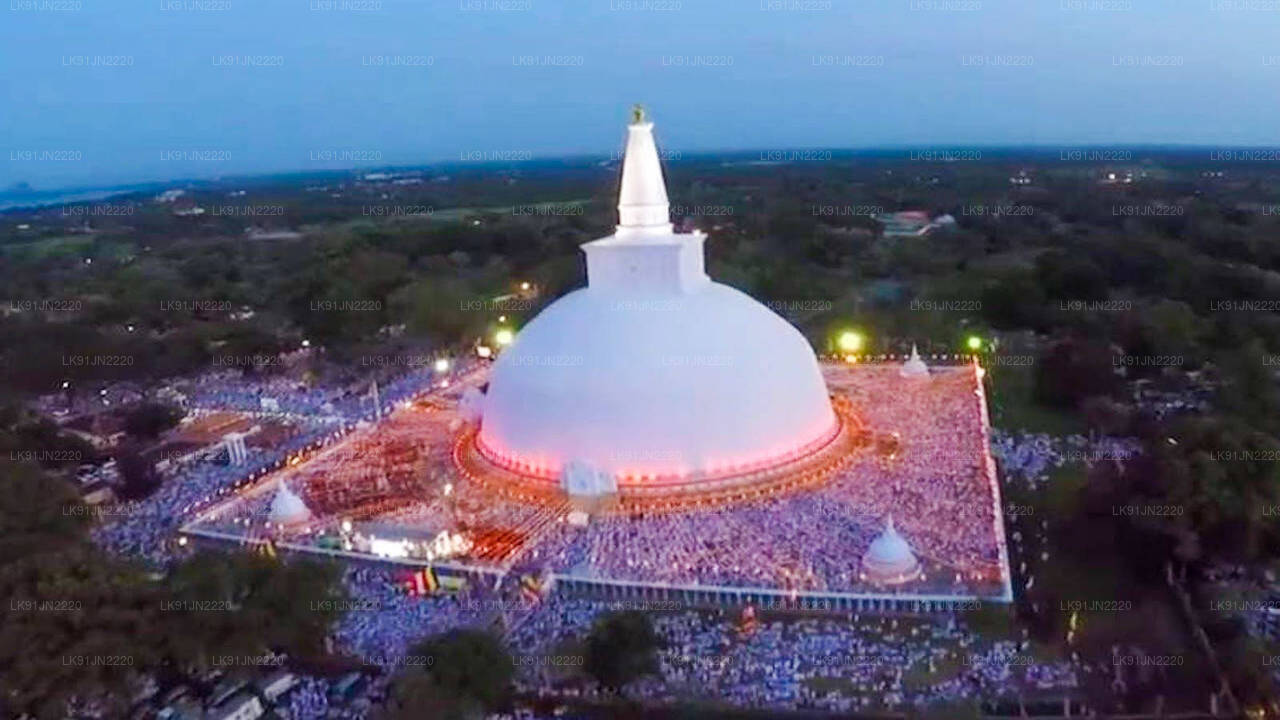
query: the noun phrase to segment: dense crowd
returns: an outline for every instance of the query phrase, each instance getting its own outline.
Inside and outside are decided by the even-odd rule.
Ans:
[[[238,483],[283,465],[290,457],[337,439],[342,431],[354,428],[354,423],[335,424],[334,418],[315,405],[327,393],[302,389],[294,394],[299,404],[315,417],[295,423],[294,433],[268,449],[249,445],[246,461],[237,465],[226,464],[225,453],[209,453],[199,462],[179,467],[153,494],[143,500],[121,503],[103,511],[104,521],[95,528],[95,539],[113,552],[137,556],[153,563],[165,563],[177,550],[175,532],[194,512],[229,492]],[[258,380],[268,385],[258,385],[236,372],[202,376],[194,384],[208,389],[204,401],[226,403],[222,405],[202,405],[203,409],[235,410],[249,398],[265,394],[278,380]],[[434,373],[427,371],[405,374],[388,383],[384,397],[387,407],[419,393],[431,385]]]
[[[378,426],[374,438],[359,432],[335,452],[290,472],[296,490],[325,517],[385,495],[411,497],[379,520],[385,524],[402,524],[433,532],[471,528],[499,528],[525,545],[522,560],[573,575],[656,582],[858,593],[870,589],[858,576],[859,560],[891,516],[925,567],[925,577],[905,588],[914,592],[999,594],[1003,587],[994,487],[989,476],[980,404],[973,399],[976,380],[970,368],[949,369],[924,382],[899,378],[893,368],[862,367],[836,370],[827,382],[852,398],[873,433],[897,439],[888,453],[870,449],[820,490],[764,499],[751,503],[668,514],[598,517],[585,527],[573,526],[553,514],[534,512],[540,506],[494,499],[467,482],[456,482],[446,497],[439,487],[418,487],[420,460],[447,465],[452,436],[449,412],[403,413]],[[262,504],[247,504],[230,512],[241,519],[262,514]],[[413,453],[403,450],[400,436],[412,437]],[[397,490],[401,475],[412,487]]]
[[[659,674],[634,683],[626,692],[634,699],[662,702],[692,698],[727,701],[736,706],[776,709],[815,708],[842,712],[922,705],[940,700],[1015,696],[1023,689],[1051,690],[1075,687],[1082,668],[1068,662],[1042,663],[1034,660],[1018,642],[984,642],[951,618],[902,618],[852,615],[765,621],[751,632],[743,632],[737,617],[729,612],[681,610],[654,614],[655,629],[665,645],[659,653]],[[551,598],[543,603],[507,638],[514,653],[544,654],[585,633],[597,615],[618,607],[609,603]],[[523,666],[518,677],[523,689],[536,693],[552,684],[557,667]]]
[[[998,562],[995,505],[984,456],[987,442],[980,404],[973,402],[974,377],[963,368],[936,374],[927,383],[877,376],[880,367],[827,378],[833,389],[849,394],[872,433],[896,439],[887,453],[869,449],[823,489],[719,509],[650,516],[596,518],[585,528],[546,519],[525,504],[483,498],[465,481],[447,496],[438,491],[381,519],[411,525],[532,528],[522,563],[571,574],[687,584],[853,591],[868,589],[857,577],[858,561],[890,515],[926,566],[928,578],[910,586],[908,591],[991,592],[992,582],[967,574]],[[817,708],[848,711],[923,703],[927,699],[995,698],[1022,688],[1057,689],[1074,686],[1081,667],[1010,660],[1023,650],[1017,644],[982,644],[954,621],[848,616],[766,622],[744,637],[730,614],[691,610],[655,615],[657,630],[667,644],[660,656],[660,674],[629,689],[636,699],[659,701],[694,696],[724,699],[736,705],[767,708]],[[510,576],[497,588],[475,583],[462,595],[415,596],[405,592],[403,572],[352,566],[343,579],[355,604],[332,632],[335,648],[378,668],[370,692],[381,692],[414,641],[460,626],[506,627],[513,652],[538,652],[580,635],[609,604],[551,596],[539,604],[522,603]],[[162,562],[172,557],[174,531],[198,507],[242,481],[335,434],[331,423],[301,422],[298,433],[270,450],[250,446],[248,463],[233,467],[210,460],[186,467],[146,500],[119,506],[96,531],[97,539],[112,550]],[[990,446],[1007,474],[1037,482],[1076,456],[1123,457],[1137,449],[1130,440],[995,434]],[[291,718],[359,717],[360,710],[330,705],[329,682],[308,677],[289,696],[281,713]],[[341,407],[323,393],[295,393],[294,413],[320,415]],[[431,382],[427,373],[382,389],[387,403],[415,394]],[[437,460],[443,458],[452,433],[437,428],[423,438],[422,449]],[[522,689],[542,691],[549,687],[548,668],[521,668]],[[253,393],[238,395],[222,386],[199,398],[247,408]],[[233,517],[264,516],[272,493],[260,493],[235,511]],[[416,458],[394,458],[388,469],[418,463]],[[450,413],[424,413],[441,423]],[[294,488],[305,496],[309,482]]]
[[[423,597],[407,593],[405,579],[398,576],[409,572],[354,567],[347,570],[345,581],[350,596],[357,601],[354,609],[344,616],[333,634],[339,648],[349,654],[387,670],[395,669],[413,643],[425,637],[458,627],[479,624],[494,604],[481,601],[480,596],[489,597],[484,586],[476,585],[463,595],[442,594]]]
[[[234,485],[252,475],[258,475],[282,463],[292,454],[322,442],[334,434],[334,427],[325,423],[301,427],[299,432],[274,448],[268,449],[249,447],[246,463],[238,465],[224,464],[224,458],[214,456],[195,464],[183,467],[178,476],[166,478],[158,489],[145,499],[117,504],[103,511],[104,521],[95,527],[94,536],[99,543],[113,552],[140,557],[152,563],[166,563],[176,549],[175,533],[189,518],[189,513],[231,490]]]
[[[293,415],[337,417],[346,420],[373,420],[379,407],[384,413],[394,404],[425,390],[438,375],[428,369],[416,369],[378,383],[375,403],[374,382],[368,381],[337,386],[311,385],[289,375],[271,376],[246,375],[237,370],[208,373],[182,382],[178,387],[185,398],[183,404],[190,408],[213,408],[246,412],[276,411]]]
[[[1057,437],[1041,433],[1012,433],[994,430],[991,439],[991,453],[999,462],[1006,479],[1026,482],[1033,488],[1048,480],[1052,471],[1070,463],[1083,463],[1087,465],[1106,460],[1124,461],[1141,453],[1141,442],[1135,438],[1103,436],[1092,440],[1081,435]]]
[[[956,592],[991,591],[1000,585],[999,538],[996,527],[994,489],[985,469],[985,445],[980,404],[974,401],[975,379],[968,367],[948,370],[925,382],[899,378],[895,368],[862,367],[828,378],[829,385],[849,396],[873,434],[895,438],[890,453],[869,450],[822,489],[740,505],[667,515],[599,518],[585,529],[562,525],[529,554],[561,572],[657,582],[853,592],[869,589],[858,577],[858,561],[891,515],[898,529],[932,573],[911,589]]]

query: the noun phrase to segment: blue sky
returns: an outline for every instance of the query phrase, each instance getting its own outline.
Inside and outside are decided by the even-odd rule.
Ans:
[[[1280,0],[673,0],[0,0],[0,189],[20,180],[42,188],[247,173],[438,162],[505,152],[536,158],[616,150],[631,103],[649,105],[664,147],[685,150],[1020,144],[1052,145],[1157,143],[1275,145],[1280,105]]]

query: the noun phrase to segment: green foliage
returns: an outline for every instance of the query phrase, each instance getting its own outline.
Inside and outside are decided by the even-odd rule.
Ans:
[[[283,562],[255,553],[231,553],[203,551],[184,561],[171,572],[168,583],[174,601],[176,621],[181,626],[198,626],[200,631],[181,638],[187,645],[184,655],[202,661],[217,655],[261,655],[267,652],[283,652],[300,658],[322,655],[324,636],[339,617],[344,594],[340,584],[340,568],[335,564],[299,559]]]
[[[381,716],[389,720],[402,718],[406,720],[428,717],[452,720],[466,720],[483,717],[499,709],[507,702],[514,673],[514,664],[501,639],[492,633],[477,629],[459,629],[429,638],[412,647],[408,655],[424,661],[405,669],[396,677]]]
[[[154,577],[130,562],[110,558],[90,542],[87,534],[94,516],[67,482],[45,473],[35,464],[0,461],[0,603],[8,610],[0,627],[0,709],[6,716],[27,713],[40,718],[63,718],[68,700],[100,702],[110,716],[123,716],[142,676],[159,673],[181,676],[195,669],[211,667],[215,655],[262,655],[268,652],[285,652],[298,659],[319,655],[343,600],[337,567],[309,562],[278,562],[254,555],[202,553],[179,565],[169,577]],[[0,444],[13,442],[6,429],[0,429]]]
[[[654,630],[649,615],[634,611],[609,614],[597,619],[587,637],[585,645],[584,669],[603,687],[619,693],[626,685],[644,675],[656,673],[658,669],[657,651],[661,646],[661,641]]]
[[[159,403],[149,402],[144,402],[130,408],[124,418],[124,428],[132,437],[140,439],[153,440],[167,430],[175,427],[185,414],[180,408]]]
[[[42,553],[53,552],[84,541],[89,524],[88,510],[68,483],[53,480],[31,464],[0,461],[0,566],[39,557]]]
[[[1054,407],[1075,409],[1087,398],[1095,396],[1108,396],[1116,392],[1122,382],[1116,371],[1115,355],[1105,343],[1082,337],[1070,337],[1059,340],[1047,347],[1038,359],[1036,366],[1036,398],[1042,403]]]

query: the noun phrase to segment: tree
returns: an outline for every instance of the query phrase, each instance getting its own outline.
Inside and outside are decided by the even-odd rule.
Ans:
[[[1081,401],[1080,410],[1091,430],[1102,435],[1120,435],[1129,426],[1130,418],[1128,408],[1104,396],[1090,396]]]
[[[981,306],[984,317],[994,327],[1001,330],[1034,329],[1038,328],[1045,314],[1045,295],[1035,277],[1025,270],[1014,270],[1006,273],[983,286],[981,297]]]
[[[1054,250],[1038,256],[1036,263],[1036,269],[1040,284],[1049,298],[1067,300],[1095,300],[1107,298],[1108,280],[1102,270],[1087,257],[1077,252],[1069,252],[1065,250]]]
[[[1035,389],[1037,400],[1051,406],[1075,410],[1084,399],[1093,396],[1110,396],[1119,388],[1121,381],[1115,371],[1116,365],[1112,352],[1105,342],[1079,337],[1067,337],[1054,342],[1045,349],[1036,365],[1036,378]]]
[[[5,714],[58,718],[67,716],[66,702],[72,698],[101,701],[116,714],[123,713],[138,674],[159,666],[166,654],[163,634],[158,632],[161,594],[132,566],[107,558],[87,540],[88,512],[68,483],[40,471],[34,464],[0,463],[0,601],[8,612],[0,626],[0,696]]]
[[[124,429],[134,438],[146,440],[153,440],[165,431],[175,426],[182,418],[185,413],[176,407],[160,403],[144,402],[133,408],[124,417]]]
[[[514,673],[514,664],[501,639],[490,632],[474,628],[455,630],[428,638],[412,647],[408,656],[422,661],[410,664],[396,677],[384,708],[384,718],[411,720],[428,717],[460,720],[483,717],[498,710],[507,702]]]
[[[617,694],[626,685],[644,675],[656,673],[658,669],[657,651],[663,645],[647,615],[636,611],[628,611],[623,613],[610,614],[596,620],[587,638],[584,662],[584,669],[602,686]]]
[[[88,529],[88,513],[86,507],[69,484],[47,475],[34,465],[5,461],[0,463],[0,566],[23,559],[33,558],[44,552],[52,552],[84,540]]]
[[[282,562],[256,553],[227,553],[202,550],[175,568],[169,578],[175,628],[184,647],[183,655],[204,660],[217,655],[251,656],[280,651],[292,656],[313,657],[323,653],[323,641],[340,615],[344,592],[339,582],[340,570],[335,564],[298,559]]]
[[[161,482],[161,477],[155,466],[155,462],[145,457],[133,446],[126,446],[116,453],[117,468],[121,478],[121,483],[118,493],[121,499],[130,500],[146,498],[158,488]]]

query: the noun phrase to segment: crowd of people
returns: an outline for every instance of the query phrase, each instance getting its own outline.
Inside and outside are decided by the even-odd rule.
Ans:
[[[280,465],[291,455],[318,444],[334,435],[334,427],[326,423],[298,426],[298,432],[275,447],[268,449],[249,446],[246,462],[238,465],[227,464],[224,457],[213,455],[203,461],[183,467],[176,476],[166,478],[155,492],[141,500],[120,503],[104,509],[102,513],[104,521],[95,526],[94,537],[102,545],[115,553],[142,558],[153,564],[165,564],[178,549],[176,532],[190,517],[190,513],[225,495],[238,483],[253,475],[258,475]]]
[[[655,582],[849,592],[870,590],[858,575],[858,562],[890,518],[926,567],[925,578],[910,587],[912,591],[993,593],[1003,581],[994,489],[988,471],[980,402],[975,401],[976,378],[969,366],[936,372],[930,380],[901,379],[893,366],[829,370],[828,385],[850,397],[873,435],[893,438],[886,451],[870,448],[821,489],[737,505],[662,515],[596,518],[586,529],[562,525],[528,553],[530,558],[547,562],[559,572]]]
[[[406,586],[407,570],[398,571],[366,567],[352,567],[346,572],[345,581],[348,593],[356,602],[353,610],[344,615],[334,634],[338,647],[344,652],[385,670],[397,670],[413,643],[425,637],[455,628],[495,620],[490,611],[497,605],[481,601],[477,598],[489,596],[489,589],[478,583],[472,585],[465,594],[441,594],[421,596],[408,592]]]
[[[1060,691],[1078,686],[1079,674],[1093,669],[1070,662],[1040,662],[1029,656],[1025,643],[981,640],[954,618],[915,618],[874,615],[768,618],[748,632],[735,612],[684,608],[653,614],[655,630],[664,644],[658,654],[659,672],[626,688],[631,699],[661,703],[687,699],[724,700],[736,706],[769,709],[817,709],[846,712],[920,707],[936,701],[1014,697],[1025,691]],[[546,654],[583,635],[597,616],[620,606],[605,602],[552,598],[539,605],[507,638],[513,652],[531,655]],[[550,686],[558,667],[542,665],[521,666],[518,678],[521,688],[535,694]],[[588,682],[583,692],[593,692]]]
[[[838,592],[872,591],[859,575],[859,561],[890,518],[923,564],[925,575],[902,589],[914,592],[996,595],[1005,587],[994,488],[990,476],[981,406],[974,398],[977,380],[971,367],[948,368],[925,380],[900,378],[892,365],[829,369],[828,384],[852,399],[872,434],[895,439],[887,448],[870,447],[822,488],[740,504],[675,513],[596,517],[585,527],[569,524],[563,516],[543,523],[532,504],[487,496],[467,480],[451,483],[448,497],[440,487],[421,485],[423,464],[449,466],[454,412],[401,413],[378,426],[375,437],[361,431],[323,458],[290,471],[292,486],[321,516],[338,516],[382,496],[403,496],[405,501],[379,520],[432,532],[468,530],[510,535],[523,545],[519,559],[578,576],[663,583]],[[263,507],[246,505],[235,513],[244,517],[261,514]],[[407,433],[414,439],[409,450],[394,441]],[[397,490],[397,477],[405,475],[413,487]],[[484,551],[485,542],[476,542],[476,554]]]
[[[520,562],[568,575],[690,584],[855,592],[870,589],[858,576],[859,561],[890,516],[926,568],[925,578],[906,587],[907,592],[993,593],[1000,578],[989,573],[1001,558],[981,405],[973,400],[977,379],[965,366],[935,373],[927,382],[897,377],[893,367],[828,368],[830,386],[849,397],[874,435],[894,438],[892,443],[874,443],[823,488],[739,505],[669,514],[598,517],[582,528],[560,518],[542,524],[528,504],[491,498],[463,480],[439,488],[379,519],[414,526],[540,528],[529,534]],[[751,707],[856,711],[942,699],[989,698],[1027,688],[1051,690],[1073,687],[1084,668],[1071,664],[1010,661],[1024,649],[1016,644],[984,644],[952,620],[856,616],[773,620],[744,635],[730,611],[686,610],[653,616],[666,646],[660,656],[660,673],[631,687],[634,698],[658,702],[699,695]],[[512,652],[539,652],[581,635],[609,604],[550,595],[540,603],[523,602],[510,575],[496,588],[474,583],[464,594],[422,597],[406,592],[403,572],[352,565],[343,579],[354,603],[333,631],[334,648],[369,664],[379,693],[416,640],[460,626],[507,628]],[[230,492],[235,485],[335,436],[333,423],[320,422],[334,398],[310,391],[296,395],[293,411],[316,419],[297,423],[298,433],[271,449],[250,446],[247,463],[227,466],[218,457],[186,467],[143,501],[121,505],[95,530],[97,539],[112,550],[164,564],[178,552],[174,531],[198,509]],[[1129,440],[992,433],[990,448],[1007,475],[1038,482],[1072,459],[1124,458],[1138,449]],[[425,459],[446,463],[452,435],[447,426],[453,413],[432,413],[431,433],[405,425],[423,440],[414,451],[371,461],[369,448],[355,443],[341,456],[382,467],[388,477]],[[358,717],[357,709],[330,706],[329,681],[306,677],[279,711],[290,718]],[[325,477],[344,469],[328,465],[308,473],[306,461],[289,475],[298,479],[294,491],[331,511],[321,496]],[[429,373],[381,389],[387,406],[431,386]],[[198,401],[240,407],[255,393],[239,395],[214,382]],[[272,492],[256,494],[224,520],[266,516]],[[540,691],[549,688],[546,668],[521,667],[522,689]]]
[[[240,464],[230,464],[226,453],[210,453],[193,463],[171,469],[156,492],[141,500],[121,503],[102,510],[104,521],[94,528],[97,541],[114,552],[135,556],[162,565],[180,551],[174,533],[198,511],[229,493],[238,484],[283,466],[289,458],[338,439],[344,431],[355,429],[358,420],[374,418],[372,405],[367,410],[354,406],[348,409],[359,412],[343,422],[318,403],[335,392],[294,387],[290,407],[306,412],[297,412],[291,435],[269,447],[246,445],[247,457]],[[248,399],[272,394],[278,397],[293,381],[247,377],[236,371],[202,375],[187,386],[201,388],[204,395],[188,396],[188,405],[206,410],[260,410]],[[431,387],[433,382],[453,376],[453,372],[443,376],[427,370],[404,374],[389,382],[380,396],[385,410]],[[252,515],[262,514],[261,503],[250,510]]]
[[[421,392],[439,375],[429,368],[415,368],[377,383],[369,379],[331,386],[308,383],[292,374],[268,375],[247,375],[239,370],[227,370],[208,373],[172,384],[184,400],[180,403],[187,408],[213,408],[246,412],[279,412],[293,415],[337,417],[349,421],[375,419],[378,409],[385,413],[390,406]]]
[[[1135,438],[1105,436],[1091,439],[1079,434],[1060,437],[1039,433],[1007,432],[994,429],[990,441],[992,454],[998,461],[1006,479],[1026,482],[1032,489],[1047,481],[1054,470],[1070,463],[1083,463],[1087,465],[1106,460],[1123,461],[1137,456],[1141,451],[1141,443]]]

